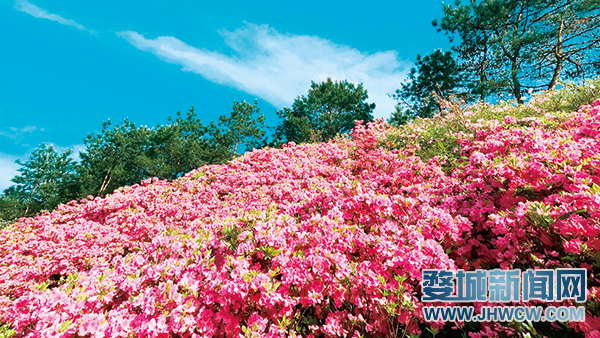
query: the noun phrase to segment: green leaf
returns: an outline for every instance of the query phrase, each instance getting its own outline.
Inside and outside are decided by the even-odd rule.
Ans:
[[[576,214],[582,214],[586,212],[588,210],[584,209],[577,209],[579,210],[572,211],[562,215],[556,218],[561,220],[568,219],[571,215]]]
[[[15,334],[15,330],[11,328],[12,327],[8,324],[1,324],[0,327],[0,338],[9,338],[14,336]]]
[[[535,261],[538,262],[540,261],[538,257],[531,253],[530,254],[531,258]]]
[[[593,194],[600,194],[600,186],[596,185],[598,184],[593,183],[591,187],[590,187],[588,191]]]
[[[58,331],[59,333],[66,332],[69,328],[73,321],[73,320],[70,319],[61,324],[61,326],[59,330]]]

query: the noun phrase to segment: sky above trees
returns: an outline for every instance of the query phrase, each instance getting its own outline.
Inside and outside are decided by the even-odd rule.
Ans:
[[[285,2],[267,1],[174,2],[152,1],[139,2],[108,0],[94,3],[57,0],[0,1],[0,21],[4,33],[0,35],[0,44],[4,52],[0,53],[0,191],[9,186],[18,166],[14,161],[27,158],[31,151],[42,142],[53,145],[58,150],[73,149],[76,158],[87,134],[100,131],[103,120],[119,121],[127,118],[139,125],[153,126],[166,123],[169,116],[194,106],[199,118],[207,124],[230,112],[234,101],[257,101],[267,125],[274,126],[279,122],[274,111],[292,105],[297,96],[306,95],[312,81],[322,81],[329,77],[358,84],[362,82],[369,95],[369,101],[376,104],[374,117],[390,117],[396,102],[387,96],[400,86],[417,54],[429,53],[437,48],[449,49],[447,38],[431,26],[431,21],[444,15],[440,0],[387,2],[366,6],[364,2],[341,2],[305,1],[292,6]]]

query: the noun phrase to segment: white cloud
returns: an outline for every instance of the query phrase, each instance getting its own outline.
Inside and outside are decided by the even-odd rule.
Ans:
[[[96,33],[95,31],[86,29],[84,26],[71,19],[67,19],[59,15],[55,14],[49,13],[45,10],[25,0],[17,0],[13,7],[20,11],[31,15],[35,17],[40,18],[46,19],[57,22],[63,25],[72,26],[79,30],[84,31],[88,31],[91,33]]]
[[[29,125],[22,128],[11,127],[3,129],[0,129],[0,136],[4,136],[9,138],[13,140],[19,140],[21,139],[27,134],[31,135],[31,133],[37,130],[44,131],[44,129],[38,129],[38,127]]]
[[[0,195],[6,189],[12,185],[11,179],[18,174],[17,170],[20,166],[14,162],[20,157],[14,156],[0,153]]]
[[[353,83],[363,83],[369,94],[369,102],[375,102],[377,107],[374,113],[375,117],[388,117],[394,109],[395,101],[386,95],[394,92],[405,78],[409,63],[400,61],[396,51],[387,51],[368,54],[347,46],[336,44],[329,40],[314,36],[283,34],[265,25],[248,25],[232,32],[224,31],[219,32],[236,54],[232,56],[191,46],[171,36],[160,36],[154,39],[148,39],[134,31],[122,31],[116,33],[140,50],[151,52],[167,62],[182,65],[184,70],[196,73],[213,82],[234,87],[247,93],[255,95],[280,108],[291,105],[297,96],[307,94],[311,81],[320,82],[329,77],[335,80],[347,80]]]
[[[36,126],[33,126],[29,125],[27,126],[22,128],[10,127],[9,129],[12,131],[22,133],[30,133],[38,129]]]

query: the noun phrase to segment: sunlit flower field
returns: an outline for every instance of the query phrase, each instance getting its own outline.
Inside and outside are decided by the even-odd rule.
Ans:
[[[172,182],[152,180],[118,190],[106,197],[75,201],[34,218],[23,218],[0,233],[0,333],[19,337],[402,337],[452,334],[476,337],[536,336],[542,332],[558,332],[564,336],[600,337],[600,113],[600,100],[563,115],[544,114],[542,98],[529,107],[534,117],[523,118],[500,106],[489,107],[500,119],[474,120],[474,109],[451,110],[446,114],[393,129],[382,120],[365,125],[359,123],[349,137],[340,137],[326,144],[287,144],[281,149],[257,149],[227,164],[202,167]],[[559,323],[430,323],[423,320],[420,284],[422,269],[515,269],[581,267],[589,272],[585,322]],[[462,128],[442,129],[454,123]]]

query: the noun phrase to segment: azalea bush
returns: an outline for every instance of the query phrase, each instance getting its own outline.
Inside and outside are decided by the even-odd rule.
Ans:
[[[400,126],[387,136],[394,148],[403,148],[407,146],[416,147],[416,154],[425,160],[438,156],[454,159],[460,158],[459,153],[454,148],[458,147],[457,139],[466,136],[472,138],[481,128],[489,128],[490,124],[501,123],[507,118],[516,120],[509,127],[516,128],[529,125],[533,120],[538,127],[549,128],[554,128],[573,112],[578,110],[580,106],[591,105],[600,94],[600,78],[581,83],[562,83],[562,89],[524,94],[525,104],[520,104],[514,99],[507,98],[496,103],[484,102],[473,104],[467,104],[456,96],[448,99],[441,97],[437,99],[442,106],[442,112],[431,118],[417,118],[411,123]]]
[[[291,142],[280,149],[258,149],[226,164],[201,167],[172,182],[155,179],[119,189],[107,197],[74,201],[34,218],[23,218],[0,232],[0,335],[20,337],[335,337],[430,336],[436,334],[464,334],[472,337],[533,336],[555,332],[570,336],[600,337],[600,238],[600,99],[567,115],[541,113],[526,120],[498,111],[504,118],[473,120],[468,117],[479,112],[468,107],[430,120],[418,120],[398,130],[380,120],[364,125],[359,122],[349,138],[339,138],[328,143],[297,145]],[[589,272],[585,323],[458,323],[424,322],[420,289],[421,269],[517,269],[581,267]]]

